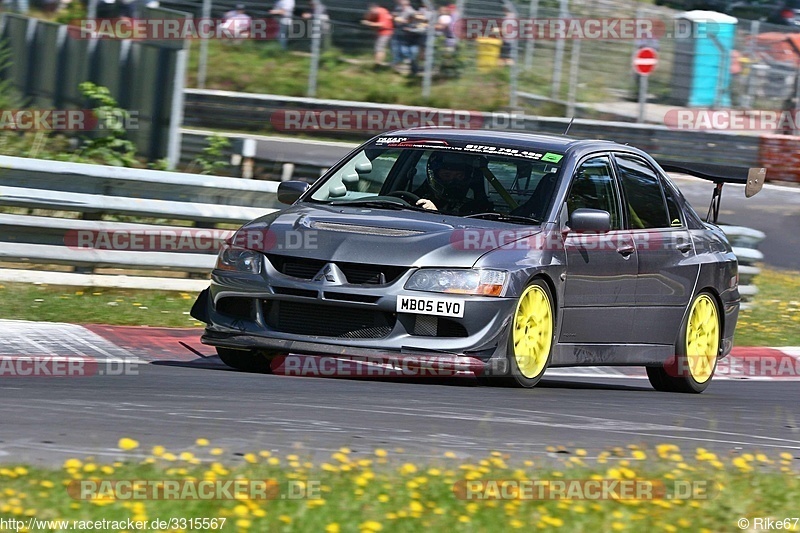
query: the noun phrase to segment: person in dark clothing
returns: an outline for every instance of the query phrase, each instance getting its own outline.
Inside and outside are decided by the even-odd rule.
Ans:
[[[413,192],[421,198],[416,204],[426,209],[437,210],[446,214],[463,215],[485,212],[493,209],[492,203],[488,199],[485,192],[482,177],[475,179],[474,174],[478,169],[473,163],[477,161],[470,157],[460,154],[454,154],[435,152],[429,157],[426,170],[427,177],[424,183]]]

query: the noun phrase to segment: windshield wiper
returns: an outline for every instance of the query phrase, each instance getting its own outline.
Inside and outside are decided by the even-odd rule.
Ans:
[[[349,206],[370,207],[386,209],[403,210],[430,211],[418,206],[411,205],[400,201],[385,199],[380,199],[372,198],[370,199],[338,200],[331,201],[328,205],[337,206]]]
[[[530,217],[492,212],[487,212],[470,215],[467,215],[463,218],[474,218],[507,222],[530,225],[531,224],[539,225],[542,222],[540,220]]]

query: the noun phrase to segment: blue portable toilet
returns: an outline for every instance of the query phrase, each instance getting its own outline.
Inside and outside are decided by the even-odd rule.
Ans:
[[[676,104],[694,107],[727,107],[731,105],[730,75],[731,55],[734,48],[737,19],[731,16],[711,11],[690,11],[675,16],[675,50],[672,73],[672,96]]]

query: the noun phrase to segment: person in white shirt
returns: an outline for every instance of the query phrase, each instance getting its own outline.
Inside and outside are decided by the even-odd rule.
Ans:
[[[272,15],[278,15],[280,18],[279,42],[282,49],[286,50],[288,47],[288,38],[291,28],[293,11],[294,13],[295,4],[294,0],[278,0],[273,8],[269,13]]]

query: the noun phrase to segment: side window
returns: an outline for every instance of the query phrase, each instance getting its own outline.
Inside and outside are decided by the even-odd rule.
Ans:
[[[642,158],[628,154],[615,154],[615,159],[619,168],[621,180],[627,201],[628,218],[632,229],[661,228],[670,227],[670,222],[659,178]]]
[[[669,184],[662,184],[665,195],[671,227],[681,227],[683,223],[679,206],[675,196],[675,192]]]
[[[609,212],[611,216],[611,229],[620,229],[620,218],[618,208],[618,201],[612,175],[610,159],[606,156],[592,158],[586,161],[579,166],[574,176],[566,202],[569,216],[578,208],[587,208],[603,210]]]

